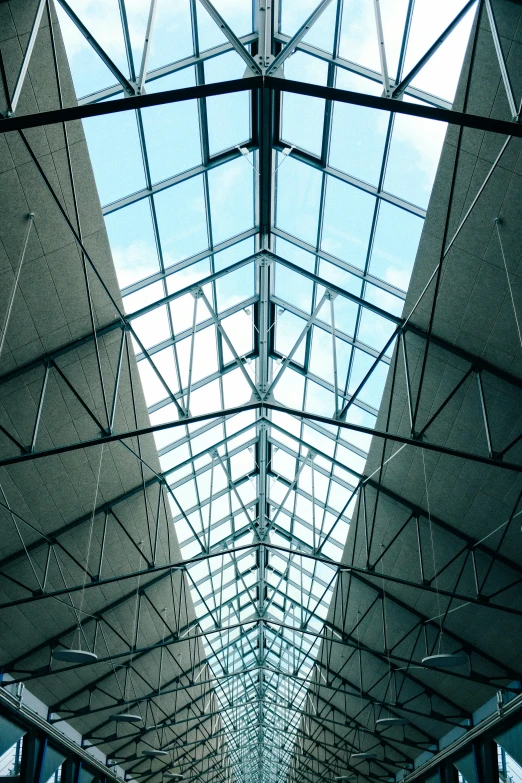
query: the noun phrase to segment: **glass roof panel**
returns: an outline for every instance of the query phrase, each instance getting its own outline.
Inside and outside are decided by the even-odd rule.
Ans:
[[[333,177],[327,177],[323,227],[321,243],[321,248],[334,255],[347,261],[352,265],[364,269],[368,252],[370,233],[375,207],[375,199],[370,195]]]
[[[384,187],[387,191],[423,208],[427,207],[447,126],[442,123],[437,123],[421,118],[396,114],[385,179]]]
[[[317,239],[322,177],[318,170],[290,158],[285,159],[277,155],[277,202],[276,225],[294,236],[304,240],[315,247]]]
[[[165,266],[169,266],[208,247],[207,224],[204,200],[204,184],[202,176],[197,176],[165,190],[155,195],[153,199],[158,222]]]
[[[130,110],[84,120],[83,124],[101,203],[106,204],[137,191],[146,186],[136,114]]]
[[[333,167],[374,185],[378,185],[381,172],[383,154],[388,125],[388,116],[383,112],[363,107],[347,104],[335,103],[334,108],[329,160]],[[337,69],[336,88],[378,95],[382,94],[382,85],[341,69]]]
[[[120,287],[125,287],[159,271],[160,265],[156,245],[149,200],[143,199],[106,216],[105,221]],[[137,309],[142,305],[138,304],[131,309]],[[159,289],[154,289],[158,292],[155,296],[160,296]]]
[[[143,110],[142,115],[150,176],[153,183],[163,180],[170,176],[194,167],[200,164],[202,159],[199,135],[199,121],[197,104],[194,100],[174,104],[151,107]],[[149,93],[185,88],[195,85],[195,74],[193,68],[188,68],[151,82],[148,88]]]

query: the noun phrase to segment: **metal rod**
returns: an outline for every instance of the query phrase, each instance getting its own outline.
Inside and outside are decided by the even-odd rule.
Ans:
[[[31,229],[34,222],[34,213],[30,212],[28,215],[28,225],[24,240],[22,249],[16,270],[14,279],[5,314],[4,321],[0,335],[0,357],[1,357],[4,346],[14,301],[18,287],[23,264],[28,244]]]
[[[390,84],[387,63],[385,46],[380,7],[380,0],[374,0],[374,7],[376,26],[377,40],[379,51],[382,78],[384,94],[387,98],[390,94]]]
[[[140,70],[138,78],[136,92],[141,95],[146,79],[146,71],[149,54],[156,11],[157,0],[151,0],[143,50]]]
[[[17,80],[11,99],[10,113],[16,112],[18,103],[25,80],[30,61],[40,26],[41,21],[46,2],[46,0],[39,0],[29,39]]]

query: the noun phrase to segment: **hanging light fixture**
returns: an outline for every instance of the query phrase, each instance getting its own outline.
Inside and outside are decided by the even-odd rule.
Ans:
[[[377,758],[377,754],[370,752],[359,752],[355,753],[352,753],[350,757],[351,760],[356,761],[368,760],[372,760]]]
[[[120,712],[122,713],[112,714],[110,717],[111,720],[118,723],[129,723],[129,724],[142,722],[141,716],[137,714],[133,714],[128,712]]]
[[[355,775],[351,774],[346,774],[342,775],[336,776],[335,775],[334,780],[337,781],[355,780]]]
[[[456,667],[465,665],[469,663],[469,658],[465,653],[461,652],[457,653],[440,653],[427,656],[422,659],[422,665],[426,667],[435,669]]]
[[[66,648],[55,648],[52,652],[52,657],[56,660],[69,663],[76,663],[80,664],[85,663],[93,663],[97,661],[97,655],[86,650]]]
[[[165,772],[167,773],[164,773],[163,777],[168,779],[171,780],[180,780],[184,779],[184,775],[181,773]]]
[[[408,724],[408,720],[404,718],[398,717],[387,717],[376,720],[376,728],[383,729],[394,726],[404,726]]]
[[[141,755],[145,757],[153,758],[167,756],[168,752],[164,750],[156,749],[145,749],[147,750],[143,750]]]

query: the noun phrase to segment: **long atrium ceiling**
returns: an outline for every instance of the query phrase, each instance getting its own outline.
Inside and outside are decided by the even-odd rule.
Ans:
[[[306,745],[306,733],[336,721],[320,715],[320,690],[331,688],[325,640],[332,642],[341,595],[336,586],[351,518],[367,476],[365,466],[390,366],[405,332],[403,308],[446,131],[444,122],[288,91],[247,89],[88,118],[83,125],[132,341],[182,559],[204,654],[190,675],[208,684],[202,738],[183,743],[168,733],[177,708],[162,697],[157,743],[179,755],[146,768],[125,750],[142,736],[143,728],[131,725],[113,758],[129,760],[134,778],[160,780],[161,765],[175,763],[189,779],[193,767],[185,748],[200,745],[206,765],[192,779],[274,783],[287,777],[303,782],[346,773],[346,760],[319,734],[312,749]],[[419,0],[306,0],[176,0],[57,0],[57,12],[79,105],[235,80],[266,76],[451,110],[478,2]],[[441,733],[421,720],[415,737],[394,742],[387,768],[358,767],[365,781],[408,767],[413,748],[429,749]],[[345,705],[350,736],[338,735],[353,752],[364,749],[369,724],[349,702],[364,697],[362,672]],[[212,772],[204,746],[214,738],[222,766]],[[449,697],[432,691],[436,710],[448,717]],[[151,694],[126,701],[136,709],[152,702]],[[54,710],[74,719],[64,697]],[[86,739],[99,741],[98,726],[91,726]]]

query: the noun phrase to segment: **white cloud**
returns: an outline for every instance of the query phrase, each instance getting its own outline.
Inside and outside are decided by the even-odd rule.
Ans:
[[[112,247],[112,253],[118,276],[119,283],[122,288],[157,271],[159,267],[157,255],[155,249],[148,243],[142,240],[138,240],[125,247],[117,246]]]

